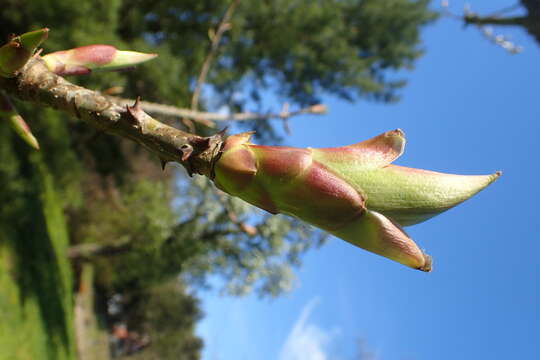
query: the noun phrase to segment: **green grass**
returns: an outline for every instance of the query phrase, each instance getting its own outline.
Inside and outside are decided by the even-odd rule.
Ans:
[[[35,152],[30,155],[28,171],[32,171],[33,181],[32,188],[25,199],[25,212],[21,217],[6,233],[0,234],[0,360],[27,359],[35,360],[48,359],[60,360],[76,358],[74,340],[72,298],[72,279],[70,267],[65,251],[68,244],[67,230],[60,203],[57,198],[51,177],[39,154]]]

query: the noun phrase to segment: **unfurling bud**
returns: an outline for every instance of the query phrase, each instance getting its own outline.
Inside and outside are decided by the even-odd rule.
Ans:
[[[53,52],[42,57],[49,69],[53,72],[59,75],[81,75],[88,74],[93,71],[110,71],[128,68],[150,60],[158,56],[155,54],[150,54],[131,51],[121,51],[110,45],[100,45],[99,44],[85,46],[63,51]]]
[[[249,142],[250,132],[232,136],[225,140],[222,155],[214,166],[215,176],[214,181],[217,187],[273,214],[282,213],[301,219],[355,245],[413,268],[425,271],[431,271],[431,258],[423,252],[400,227],[422,222],[466,200],[495,180],[501,173],[482,176],[466,176],[446,174],[391,165],[390,163],[402,154],[405,142],[402,130],[394,130],[357,144],[338,148],[304,149],[285,147],[257,146]]]
[[[24,120],[19,114],[7,96],[0,92],[0,118],[4,118],[8,120],[10,124],[13,129],[20,137],[23,140],[34,149],[39,150],[39,145],[36,139],[33,135],[30,129]]]
[[[37,48],[43,41],[47,39],[49,29],[45,28],[42,29],[26,33],[19,36],[15,36],[10,39],[8,43],[0,47],[0,77],[14,77],[19,70],[25,65],[34,53]]]

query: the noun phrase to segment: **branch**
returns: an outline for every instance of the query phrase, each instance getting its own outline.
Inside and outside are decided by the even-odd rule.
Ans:
[[[213,178],[213,166],[219,153],[222,142],[222,133],[205,138],[173,128],[160,122],[146,114],[141,108],[139,100],[133,107],[124,107],[116,104],[98,92],[75,85],[50,71],[41,59],[34,56],[14,78],[0,78],[0,88],[12,97],[57,109],[85,121],[102,131],[130,139],[142,145],[159,157],[163,163],[173,161],[182,164],[190,174],[197,173]]]
[[[210,127],[216,127],[212,122],[233,121],[264,120],[277,118],[282,119],[305,114],[322,114],[326,113],[326,107],[321,104],[314,105],[290,112],[270,113],[257,113],[249,112],[229,114],[223,114],[211,112],[205,112],[156,103],[151,102],[141,101],[140,104],[143,110],[149,113],[157,115],[171,116],[188,118]],[[106,97],[115,103],[124,106],[133,104],[135,100],[109,96]]]
[[[507,17],[503,17],[489,16],[483,17],[476,14],[464,14],[463,19],[466,24],[483,25],[511,26],[523,26],[528,22],[528,17],[523,16]]]
[[[501,34],[494,34],[494,32],[490,25],[499,26],[522,26],[526,28],[530,24],[531,20],[530,16],[518,16],[500,17],[497,15],[515,10],[521,4],[517,4],[500,10],[486,16],[481,16],[471,11],[470,7],[466,5],[463,15],[455,14],[449,10],[449,1],[443,0],[441,6],[445,15],[461,21],[466,25],[473,25],[478,29],[487,40],[501,47],[508,52],[512,54],[516,54],[522,52],[522,47],[513,43],[509,38]]]
[[[516,16],[500,17],[500,15],[517,9],[522,6],[520,3],[501,9],[485,16],[481,16],[471,10],[470,5],[465,5],[464,11],[463,15],[454,13],[450,11],[450,1],[442,0],[440,4],[444,15],[460,20],[463,20],[465,24],[484,25],[520,26],[524,26],[528,20],[528,16]]]
[[[229,22],[236,7],[239,4],[240,0],[233,0],[230,4],[225,13],[218,27],[217,31],[211,38],[211,45],[210,50],[205,59],[198,78],[194,92],[192,97],[191,106],[191,110],[196,110],[198,106],[198,102],[202,86],[204,83],[206,78],[212,62],[217,52],[222,36],[226,31],[230,29],[230,24]]]

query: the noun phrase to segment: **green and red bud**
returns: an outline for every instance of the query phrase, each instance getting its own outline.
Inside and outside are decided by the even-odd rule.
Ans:
[[[408,266],[429,272],[432,260],[420,250],[400,227],[424,221],[464,201],[488,185],[498,177],[500,173],[484,176],[466,176],[445,174],[396,166],[389,164],[403,153],[405,138],[400,130],[387,132],[364,142],[339,148],[305,149],[253,145],[249,141],[250,132],[229,137],[225,142],[222,155],[215,165],[215,184],[219,188],[273,214],[281,213],[296,217],[355,245]]]
[[[19,36],[15,36],[10,39],[7,44],[0,47],[0,77],[14,77],[16,74],[28,61],[42,42],[47,39],[49,29],[45,28],[42,29],[26,33]]]
[[[38,142],[32,133],[29,127],[22,117],[20,116],[15,108],[7,96],[0,92],[0,118],[5,118],[10,124],[13,129],[20,137],[24,141],[34,149],[39,150],[39,146]]]
[[[142,63],[157,57],[157,54],[150,54],[131,51],[125,51],[117,50],[114,46],[97,44],[95,45],[89,45],[67,50],[50,53],[42,57],[49,69],[53,72],[59,75],[81,75],[88,74],[93,71],[110,71],[128,68]]]

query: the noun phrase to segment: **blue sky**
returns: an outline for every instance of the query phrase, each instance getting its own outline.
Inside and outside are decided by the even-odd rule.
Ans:
[[[267,360],[347,360],[355,358],[359,339],[380,359],[426,360],[465,359],[540,359],[540,238],[537,233],[540,163],[537,159],[540,129],[540,48],[521,30],[495,28],[496,32],[511,36],[513,41],[524,47],[524,52],[513,56],[484,39],[474,27],[465,28],[455,20],[444,18],[422,31],[426,53],[407,76],[409,82],[399,103],[391,106],[366,102],[348,103],[330,97],[323,99],[330,112],[326,115],[290,119],[292,134],[286,140],[288,145],[321,147],[351,144],[395,128],[404,129],[408,140],[404,155],[395,163],[402,165],[459,174],[487,174],[501,169],[504,175],[488,188],[467,202],[431,220],[407,229],[412,238],[434,258],[434,271],[428,274],[410,269],[332,238],[321,248],[304,255],[303,266],[297,272],[296,286],[291,292],[275,300],[261,300],[254,296],[241,298],[223,297],[215,292],[201,293],[206,316],[197,329],[205,341],[204,360]],[[473,10],[490,11],[514,4],[509,0],[473,1]],[[450,4],[456,13],[462,11],[463,1],[454,1]]]

